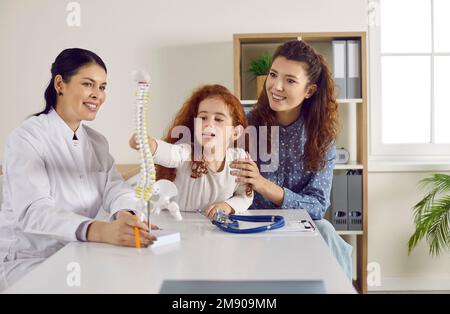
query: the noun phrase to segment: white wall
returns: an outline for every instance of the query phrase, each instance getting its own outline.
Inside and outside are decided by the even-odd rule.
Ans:
[[[80,47],[92,50],[103,58],[109,70],[107,99],[93,126],[109,139],[112,153],[118,163],[137,163],[137,155],[127,147],[128,138],[132,131],[134,119],[132,71],[137,68],[147,69],[152,77],[150,131],[156,136],[161,136],[164,129],[185,98],[201,83],[221,83],[233,90],[233,68],[232,39],[233,33],[323,31],[357,31],[366,30],[365,15],[365,2],[361,0],[330,1],[326,0],[305,1],[291,0],[268,1],[264,0],[231,0],[227,1],[211,0],[166,0],[162,1],[140,0],[125,1],[79,0],[81,7],[81,28],[69,28],[66,23],[66,5],[71,1],[53,0],[0,0],[0,96],[0,157],[1,164],[6,137],[26,116],[43,108],[43,93],[50,77],[51,62],[62,49],[69,47]]]
[[[369,233],[368,244],[369,250],[368,261],[379,263],[381,272],[381,286],[370,287],[369,290],[450,290],[450,254],[446,253],[439,257],[431,257],[428,253],[429,249],[425,241],[422,241],[408,257],[408,240],[415,230],[413,222],[412,208],[426,194],[418,186],[418,182],[432,173],[422,172],[371,172],[368,179],[369,199]]]

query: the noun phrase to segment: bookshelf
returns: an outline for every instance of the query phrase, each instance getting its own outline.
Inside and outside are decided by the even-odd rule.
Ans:
[[[363,231],[355,230],[339,230],[336,232],[340,235],[362,235],[363,233]]]
[[[233,42],[234,68],[234,91],[236,96],[241,99],[242,104],[248,110],[256,101],[256,82],[247,71],[250,60],[264,53],[272,54],[279,45],[290,40],[303,40],[312,46],[326,58],[332,71],[334,67],[333,60],[333,41],[340,40],[356,40],[360,41],[359,50],[360,58],[359,69],[361,84],[361,97],[346,99],[337,99],[341,118],[341,127],[339,137],[337,141],[337,147],[344,147],[349,151],[350,159],[347,164],[336,164],[334,173],[344,173],[349,170],[359,170],[362,175],[362,230],[339,230],[338,234],[345,237],[348,242],[353,245],[356,259],[354,266],[356,270],[356,278],[354,284],[357,290],[362,293],[367,293],[367,269],[368,209],[368,193],[367,180],[368,176],[367,125],[367,88],[366,39],[366,32],[337,32],[301,33],[267,33],[245,34],[234,34]]]

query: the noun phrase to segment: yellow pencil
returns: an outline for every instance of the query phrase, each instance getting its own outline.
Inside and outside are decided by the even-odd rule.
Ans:
[[[134,228],[135,234],[136,248],[139,249],[140,249],[141,246],[140,243],[139,229],[136,225]]]

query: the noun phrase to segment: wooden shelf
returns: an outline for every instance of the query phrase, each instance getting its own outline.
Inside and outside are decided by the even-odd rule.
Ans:
[[[363,100],[361,98],[357,98],[355,99],[337,99],[337,103],[340,104],[352,103],[361,104],[363,103]]]
[[[244,106],[250,106],[256,104],[257,100],[241,100],[241,104]]]
[[[356,241],[354,248],[356,255],[356,267],[357,279],[354,286],[362,293],[367,293],[367,250],[368,228],[368,145],[367,130],[368,120],[367,97],[367,73],[366,32],[322,32],[312,33],[290,32],[283,33],[234,34],[233,40],[234,58],[234,87],[235,95],[242,100],[241,102],[245,110],[249,110],[256,102],[256,85],[253,78],[246,72],[250,60],[261,53],[273,53],[280,44],[289,40],[302,40],[308,43],[323,55],[326,60],[333,60],[332,40],[348,40],[353,39],[360,40],[360,58],[361,98],[349,99],[337,99],[342,120],[340,143],[337,143],[338,147],[344,147],[349,151],[352,162],[345,164],[336,164],[334,170],[360,170],[362,174],[362,187],[363,225],[361,231],[346,230],[338,231],[339,235],[356,235]]]
[[[358,99],[337,99],[337,101],[339,104],[354,103],[360,104],[364,101],[360,98],[356,98]],[[241,104],[245,106],[247,106],[251,105],[256,104],[257,100],[241,100]]]
[[[116,164],[116,168],[119,173],[120,173],[124,180],[127,180],[133,176],[139,173],[140,169],[140,165],[138,164]]]
[[[364,233],[364,231],[360,230],[337,230],[337,233],[340,235],[363,235]]]
[[[334,170],[349,170],[364,169],[364,165],[356,162],[350,162],[346,164],[335,164]]]

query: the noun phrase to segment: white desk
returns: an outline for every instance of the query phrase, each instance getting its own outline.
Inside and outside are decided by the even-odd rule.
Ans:
[[[318,233],[302,233],[278,234],[273,231],[256,234],[244,234],[240,235],[221,232],[204,217],[196,213],[184,213],[184,219],[181,223],[174,222],[166,211],[159,216],[155,217],[153,222],[165,229],[177,230],[181,232],[181,241],[177,244],[172,244],[159,248],[135,249],[95,243],[70,243],[12,286],[6,293],[158,293],[162,283],[165,279],[180,280],[212,280],[216,281],[231,280],[235,281],[248,280],[280,281],[285,280],[323,280],[327,293],[355,293],[354,289],[321,237]],[[79,287],[69,287],[66,280],[70,272],[66,268],[70,262],[79,263],[81,271],[81,283]],[[309,219],[308,213],[298,210],[278,211],[249,211],[248,214],[263,214],[272,213],[281,214],[288,218]]]

